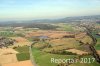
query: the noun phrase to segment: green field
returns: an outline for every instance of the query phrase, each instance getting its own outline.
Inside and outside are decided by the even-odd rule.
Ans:
[[[59,64],[55,63],[51,63],[51,58],[64,59],[70,58],[74,58],[76,56],[74,55],[64,55],[54,54],[46,53],[34,48],[32,48],[34,58],[36,62],[39,66],[57,66]]]
[[[96,50],[100,50],[100,38],[97,38],[97,42],[96,47],[95,45]]]
[[[97,44],[95,46],[96,50],[100,50],[100,36],[94,35],[95,33],[93,35],[97,40]]]
[[[29,60],[30,56],[29,53],[21,53],[16,55],[19,62],[20,61]]]
[[[20,61],[29,60],[30,58],[29,50],[28,46],[24,46],[22,47],[18,47],[14,49],[20,53],[16,54],[18,61]]]
[[[68,24],[58,24],[59,28],[60,26],[59,30],[69,31],[73,31],[74,29],[73,30],[72,25]]]
[[[0,36],[7,37],[14,37],[19,36],[24,37],[24,35],[22,33],[24,32],[20,33],[16,33],[12,31],[0,31]]]
[[[51,58],[62,59],[73,59],[75,57],[79,57],[75,55],[66,55],[52,54],[43,52],[38,49],[34,48],[32,48],[34,58],[36,62],[39,66],[57,66],[59,64],[55,63],[51,63]],[[91,62],[92,63],[81,63],[77,62],[79,63],[74,63],[69,66],[100,66],[96,61],[93,61],[93,63],[91,59]],[[88,56],[84,56],[81,58],[93,58],[93,57],[89,55]]]
[[[0,31],[0,36],[8,37],[17,36],[14,32],[6,31],[2,31],[1,33]]]
[[[95,46],[96,50],[100,50],[100,44],[98,44]]]

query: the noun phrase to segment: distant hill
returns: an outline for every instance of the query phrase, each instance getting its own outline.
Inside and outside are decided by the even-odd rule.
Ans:
[[[38,24],[41,23],[39,24],[43,23],[41,24],[46,23],[66,23],[79,22],[83,22],[81,21],[85,22],[89,21],[87,22],[100,22],[100,15],[94,15],[92,16],[82,16],[72,17],[68,17],[57,19],[44,19],[34,20],[30,20],[16,21],[0,21],[0,26],[21,26],[25,25],[23,26],[30,24],[36,24],[34,23]]]

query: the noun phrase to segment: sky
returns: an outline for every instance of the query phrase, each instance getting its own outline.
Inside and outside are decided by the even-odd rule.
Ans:
[[[56,18],[68,17],[75,16],[80,16],[95,15],[100,15],[100,0],[0,0],[0,20],[13,20],[11,19],[15,20],[13,19],[17,20],[30,19],[41,19]]]

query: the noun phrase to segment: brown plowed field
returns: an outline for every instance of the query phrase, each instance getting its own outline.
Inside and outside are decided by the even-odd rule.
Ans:
[[[30,60],[26,60],[28,61],[24,61],[13,63],[1,65],[4,66],[33,66]]]

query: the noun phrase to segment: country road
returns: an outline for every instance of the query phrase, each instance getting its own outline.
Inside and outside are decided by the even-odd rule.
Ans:
[[[34,57],[32,53],[32,45],[36,42],[32,43],[31,43],[29,47],[30,59],[33,65],[34,66],[38,66],[35,61],[34,58]]]

